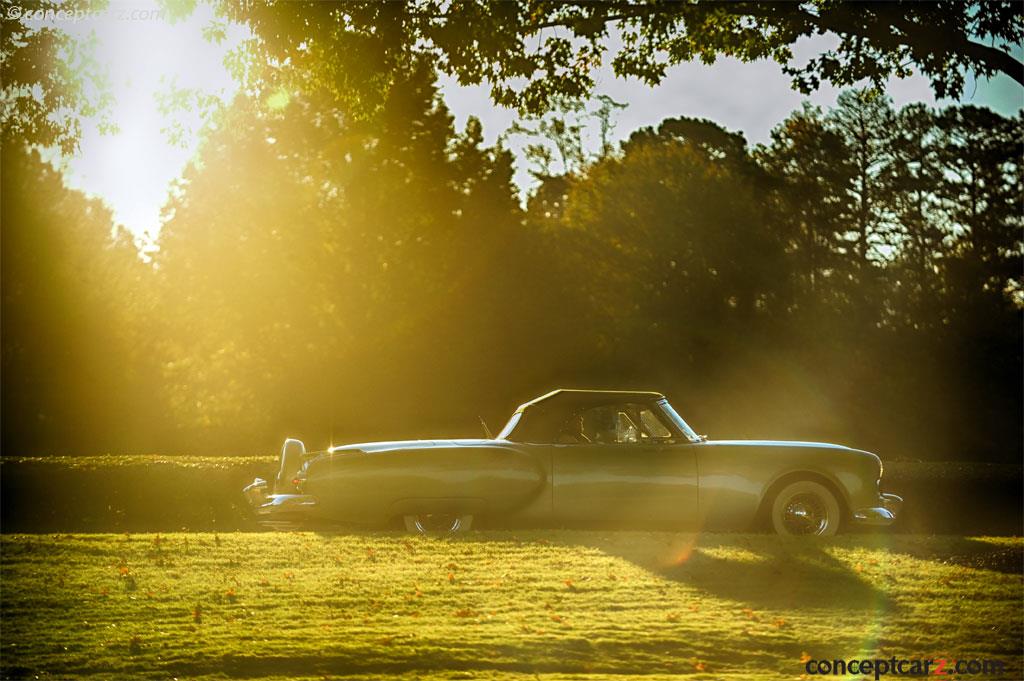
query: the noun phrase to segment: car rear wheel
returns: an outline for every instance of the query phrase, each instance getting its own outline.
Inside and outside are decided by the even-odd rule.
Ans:
[[[773,502],[771,512],[771,520],[774,531],[781,535],[810,536],[834,536],[839,528],[841,516],[839,503],[832,492],[822,484],[811,480],[801,480],[786,485],[776,496]]]
[[[429,536],[446,536],[460,533],[471,529],[474,516],[466,514],[461,515],[440,513],[405,515],[404,520],[406,530],[411,533]]]

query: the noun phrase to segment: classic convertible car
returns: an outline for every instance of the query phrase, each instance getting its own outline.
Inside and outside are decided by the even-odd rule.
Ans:
[[[831,535],[847,524],[888,525],[894,521],[903,500],[880,491],[881,461],[874,454],[833,444],[778,441],[713,441],[696,434],[659,392],[556,390],[520,406],[496,438],[481,439],[397,441],[347,445],[307,454],[301,440],[285,441],[276,478],[270,483],[258,478],[243,491],[260,519],[324,521],[375,527],[403,526],[412,533],[452,533],[468,529],[475,523],[539,526],[593,525],[653,529],[747,530],[762,526],[781,534]]]

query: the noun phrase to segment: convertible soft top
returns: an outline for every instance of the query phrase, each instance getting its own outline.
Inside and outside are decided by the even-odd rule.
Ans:
[[[627,402],[648,403],[666,399],[663,394],[651,391],[631,391],[568,389],[557,389],[523,404],[516,411],[519,420],[514,429],[515,440],[524,442],[541,441],[554,436],[562,425],[567,415],[575,413],[581,410],[606,404]]]
[[[516,411],[524,411],[529,407],[541,406],[545,407],[554,406],[560,409],[597,406],[608,403],[635,400],[641,402],[653,400],[666,399],[663,394],[651,391],[630,391],[579,389],[557,389],[521,405]]]

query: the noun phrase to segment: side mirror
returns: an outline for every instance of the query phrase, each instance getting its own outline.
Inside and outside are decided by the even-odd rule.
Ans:
[[[301,440],[289,438],[285,440],[282,449],[280,467],[275,482],[275,493],[280,493],[287,488],[286,486],[301,466],[306,453],[304,444]]]

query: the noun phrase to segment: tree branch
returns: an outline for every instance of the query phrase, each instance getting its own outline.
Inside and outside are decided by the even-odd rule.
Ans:
[[[904,38],[892,34],[888,46],[902,46],[936,56],[958,54],[990,71],[1003,73],[1024,86],[1024,63],[1000,49],[970,40],[966,34],[938,27],[942,32],[941,47],[930,47],[928,43],[934,41],[936,26],[924,26],[908,19],[894,6],[895,11],[886,12],[884,21],[875,21],[871,28],[882,29],[884,23],[898,29]],[[739,2],[714,3],[713,10],[736,16],[743,16],[770,21],[779,21],[785,13],[819,30],[862,38],[877,44],[884,33],[863,28],[855,22],[844,21],[833,12],[814,14],[805,10],[797,3],[774,5]],[[657,14],[674,14],[679,18],[685,10],[695,5],[636,5],[616,3],[606,6],[617,12],[600,18],[603,23],[639,19]],[[573,28],[577,22],[571,19],[546,21],[527,28],[531,30],[554,27]],[[877,9],[889,9],[880,5]],[[844,8],[848,14],[851,8]]]

